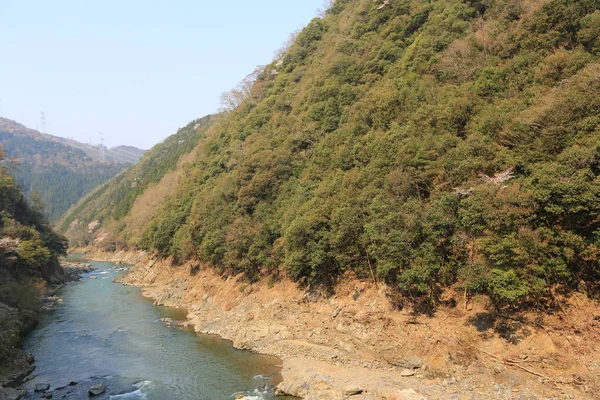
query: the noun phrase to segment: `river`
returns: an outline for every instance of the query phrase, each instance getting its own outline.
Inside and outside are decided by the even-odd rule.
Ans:
[[[272,399],[272,386],[278,382],[279,359],[234,349],[230,343],[217,337],[166,326],[160,319],[164,318],[185,319],[185,311],[166,307],[158,307],[142,296],[139,289],[112,282],[119,273],[114,264],[105,262],[90,262],[96,270],[83,276],[82,281],[66,285],[58,294],[64,301],[43,316],[40,324],[25,340],[24,349],[35,356],[36,376],[27,386],[29,399],[40,399],[43,393],[32,393],[36,383],[50,383],[53,398],[71,399],[88,398],[87,390],[92,384],[102,383],[107,386],[106,393],[94,398],[101,399],[198,400],[233,399],[242,394],[249,399]]]

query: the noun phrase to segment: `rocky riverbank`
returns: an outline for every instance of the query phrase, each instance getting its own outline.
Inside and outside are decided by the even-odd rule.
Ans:
[[[57,296],[57,292],[62,288],[65,283],[76,282],[81,280],[81,275],[93,271],[93,268],[90,264],[74,262],[62,261],[61,265],[64,271],[65,279],[64,283],[46,285],[42,299],[44,303],[43,309],[46,310],[50,309],[56,305],[62,303],[63,299]]]
[[[289,281],[248,283],[233,277],[223,279],[210,270],[194,264],[173,267],[169,261],[156,260],[143,253],[92,254],[93,258],[136,264],[119,282],[142,287],[145,295],[154,299],[157,304],[188,308],[189,312],[187,323],[199,332],[219,335],[232,341],[235,347],[280,357],[283,361],[282,381],[277,392],[309,399],[554,399],[567,398],[592,399],[600,388],[600,348],[600,310],[597,304],[581,295],[568,300],[568,316],[547,314],[505,316],[500,323],[493,321],[483,299],[473,299],[469,303],[440,307],[430,315],[392,306],[386,288],[348,278],[331,297],[304,291]]]
[[[33,356],[17,348],[10,350],[10,354],[5,362],[0,365],[0,400],[14,400],[19,399],[26,395],[26,391],[21,389],[21,384],[28,379],[35,368]],[[62,299],[56,294],[64,284],[80,280],[82,274],[90,272],[94,269],[88,264],[62,261],[61,280],[45,284],[43,288],[42,303],[41,310],[47,310],[62,303]],[[37,315],[32,314],[27,316],[20,315],[20,311],[0,303],[0,325],[3,330],[2,334],[17,336],[23,335],[34,326],[37,320]]]

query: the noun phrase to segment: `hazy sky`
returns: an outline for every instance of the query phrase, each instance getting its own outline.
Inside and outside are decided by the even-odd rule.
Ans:
[[[323,5],[324,0],[173,0],[169,1],[141,0],[0,0],[0,115],[20,122],[34,129],[41,129],[40,112],[45,111],[48,133],[98,144],[99,133],[103,132],[106,146],[125,144],[149,148],[192,120],[215,111],[219,106],[219,94],[230,89],[257,66],[271,61],[275,52],[292,32],[305,26]]]

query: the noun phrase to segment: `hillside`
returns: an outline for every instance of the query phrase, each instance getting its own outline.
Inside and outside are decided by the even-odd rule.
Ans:
[[[94,188],[114,177],[117,173],[138,161],[144,151],[130,146],[122,146],[103,150],[99,147],[40,133],[8,119],[0,118],[0,143],[6,151],[8,160],[16,161],[15,172],[18,181],[30,197],[37,191],[44,206],[46,215],[53,220],[58,219],[66,210]]]
[[[46,283],[62,283],[65,279],[65,275],[56,257],[66,254],[67,240],[52,231],[41,211],[28,203],[20,188],[5,167],[0,167],[0,397],[5,394],[2,390],[5,380],[22,362],[25,357],[16,347],[24,333],[35,324],[41,310],[41,293]],[[0,161],[4,160],[4,153],[0,147]]]
[[[177,184],[184,162],[194,160],[194,149],[205,136],[210,123],[215,117],[207,116],[192,122],[148,151],[138,163],[107,183],[99,187],[73,207],[58,223],[58,229],[62,232],[69,232],[69,236],[75,246],[83,246],[93,243],[101,225],[104,233],[109,226],[111,231],[122,235],[118,241],[120,246],[126,246],[127,241],[137,242],[144,228]],[[116,249],[115,235],[105,243],[110,249]],[[160,187],[156,186],[160,181]]]
[[[579,289],[598,296],[600,244],[597,232],[600,227],[600,96],[600,1],[389,0],[337,0],[325,14],[304,28],[284,54],[257,74],[252,86],[239,87],[229,95],[236,100],[230,110],[188,141],[160,144],[135,168],[106,185],[69,214],[61,227],[77,244],[98,243],[108,249],[129,247],[146,249],[179,262],[196,259],[226,275],[243,273],[248,280],[284,275],[311,288],[331,289],[345,274],[389,286],[391,299],[400,307],[409,302],[427,311],[452,297],[488,296],[494,307],[558,307],[555,294]],[[141,214],[149,224],[130,224]],[[178,134],[194,134],[193,123]],[[185,163],[176,161],[195,146]],[[168,167],[153,166],[158,156]]]

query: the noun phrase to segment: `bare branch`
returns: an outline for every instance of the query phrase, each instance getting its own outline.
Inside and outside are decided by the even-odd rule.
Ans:
[[[8,237],[3,237],[5,238],[0,238],[0,253],[9,254],[18,254],[18,247],[21,242],[21,239]]]
[[[376,9],[379,10],[380,10],[384,8],[389,5],[391,0],[384,0],[382,5],[381,5]],[[378,0],[374,0],[376,1]]]
[[[514,171],[512,167],[508,169],[494,175],[494,177],[490,177],[481,171],[479,174],[480,179],[484,182],[499,185],[509,180],[514,178]]]
[[[464,189],[456,187],[454,188],[453,189],[455,194],[458,194],[463,196],[467,196],[471,194],[471,193],[474,189],[475,188],[471,187],[468,189]]]

